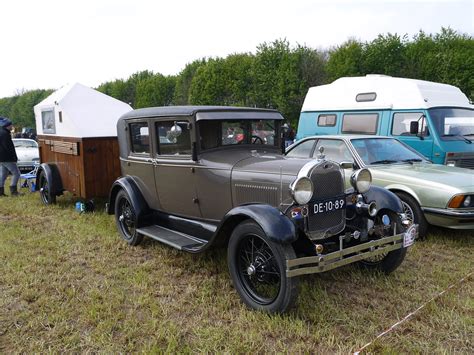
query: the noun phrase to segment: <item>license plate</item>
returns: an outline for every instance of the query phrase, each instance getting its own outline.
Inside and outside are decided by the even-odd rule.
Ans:
[[[346,202],[344,197],[340,197],[332,199],[323,201],[314,203],[315,204],[311,207],[311,211],[312,215],[323,214],[335,211],[345,208],[345,206]]]
[[[418,234],[418,225],[414,224],[412,224],[404,234],[403,243],[403,247],[405,248],[414,244],[416,238]]]

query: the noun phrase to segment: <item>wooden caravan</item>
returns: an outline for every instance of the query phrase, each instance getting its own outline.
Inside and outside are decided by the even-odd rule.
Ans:
[[[113,182],[121,175],[116,127],[117,120],[123,114],[131,110],[130,106],[120,101],[80,84],[73,84],[60,89],[35,106],[35,114],[41,164],[37,174],[37,185],[43,202],[47,204],[55,202],[57,196],[67,191],[83,199],[90,199],[94,197],[106,197]]]

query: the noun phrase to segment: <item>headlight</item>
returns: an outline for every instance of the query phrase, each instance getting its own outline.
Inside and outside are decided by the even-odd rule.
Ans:
[[[300,205],[308,203],[311,199],[313,194],[313,185],[311,180],[307,177],[301,177],[296,180],[290,185],[290,189],[293,199]]]
[[[448,204],[448,208],[463,208],[474,207],[474,200],[473,195],[457,195],[452,198]]]
[[[354,188],[354,189],[360,193],[364,193],[368,191],[370,188],[372,180],[371,172],[367,169],[363,168],[363,169],[358,170],[353,173],[350,179],[351,184]]]

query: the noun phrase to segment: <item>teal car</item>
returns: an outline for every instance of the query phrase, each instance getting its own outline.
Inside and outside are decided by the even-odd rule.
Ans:
[[[297,142],[287,148],[286,153],[287,157],[301,158],[316,157],[322,154],[328,159],[356,168],[368,168],[372,174],[373,184],[386,188],[398,195],[402,202],[407,217],[419,225],[419,233],[421,237],[425,235],[429,224],[454,229],[474,229],[474,172],[469,169],[433,164],[420,154],[396,139],[388,137],[351,135],[337,136],[328,135],[308,137]],[[346,182],[353,170],[346,169]]]

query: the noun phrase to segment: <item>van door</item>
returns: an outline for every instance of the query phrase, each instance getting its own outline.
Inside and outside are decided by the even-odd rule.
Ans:
[[[421,111],[402,111],[394,112],[392,116],[392,124],[391,135],[408,145],[426,157],[427,159],[432,160],[433,142],[433,135],[424,111],[420,110]],[[410,126],[411,122],[418,122],[419,128],[418,134],[410,134]]]

